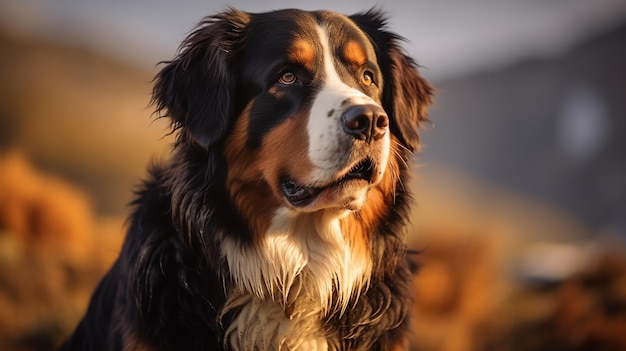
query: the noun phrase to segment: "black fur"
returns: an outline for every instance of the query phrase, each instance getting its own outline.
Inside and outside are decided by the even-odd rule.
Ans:
[[[153,98],[158,111],[166,111],[176,127],[182,129],[184,133],[189,133],[193,140],[203,146],[208,147],[221,140],[227,131],[233,115],[233,100],[236,78],[233,72],[231,58],[248,18],[247,14],[234,10],[219,15],[205,18],[181,45],[180,54],[172,61],[167,61],[164,69],[157,75]]]
[[[141,187],[134,202],[127,235],[119,258],[94,293],[88,311],[69,340],[62,346],[62,350],[121,350],[125,342],[137,343],[138,350],[223,350],[222,338],[229,316],[220,319],[220,312],[233,283],[229,280],[226,264],[218,259],[222,235],[238,235],[242,246],[250,242],[246,220],[235,211],[225,188],[226,166],[221,145],[234,119],[248,99],[261,89],[241,83],[242,53],[246,45],[246,27],[251,15],[233,9],[225,13],[205,19],[182,44],[180,54],[157,75],[153,96],[157,111],[170,117],[178,133],[173,155],[168,164],[152,167],[149,178]],[[405,255],[404,222],[408,215],[407,166],[401,162],[401,173],[385,221],[371,230],[374,273],[369,287],[345,314],[330,314],[324,323],[329,335],[338,335],[335,350],[385,350],[406,336],[411,297],[411,271]],[[368,35],[375,47],[384,82],[382,105],[389,114],[391,131],[405,147],[402,157],[408,160],[409,152],[418,148],[417,125],[426,120],[424,105],[430,104],[432,89],[416,72],[416,65],[398,46],[399,37],[385,30],[385,21],[379,13],[371,11],[351,16],[352,20]]]

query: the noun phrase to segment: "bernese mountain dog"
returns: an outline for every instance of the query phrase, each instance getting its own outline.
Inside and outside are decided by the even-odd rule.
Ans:
[[[170,117],[176,137],[170,161],[150,168],[150,174],[137,193],[120,256],[97,287],[85,316],[62,350],[400,350],[407,349],[412,290],[412,268],[407,256],[404,225],[410,212],[409,173],[412,155],[419,147],[418,127],[426,121],[434,89],[418,72],[418,66],[401,47],[402,38],[387,29],[385,16],[376,9],[350,16],[327,11],[283,10],[265,13],[249,13],[232,9],[204,19],[182,43],[178,54],[156,76],[152,99],[157,115]]]

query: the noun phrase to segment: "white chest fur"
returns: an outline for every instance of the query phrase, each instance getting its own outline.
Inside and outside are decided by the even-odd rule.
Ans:
[[[348,214],[334,211],[322,211],[314,213],[300,213],[283,208],[277,211],[261,244],[246,246],[237,244],[234,240],[226,239],[222,248],[222,255],[227,261],[233,279],[238,289],[228,299],[225,312],[240,307],[240,312],[227,331],[227,340],[231,345],[254,346],[260,350],[292,349],[297,344],[299,349],[325,350],[327,346],[321,328],[321,318],[329,312],[345,312],[352,296],[359,293],[368,283],[371,270],[371,261],[369,257],[360,257],[354,254],[353,246],[342,232],[339,223],[341,216]]]

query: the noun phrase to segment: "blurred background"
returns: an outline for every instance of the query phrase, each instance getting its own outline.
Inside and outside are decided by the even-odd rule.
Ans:
[[[422,132],[424,148],[415,158],[415,210],[409,232],[412,248],[423,252],[414,258],[423,266],[416,278],[414,350],[626,350],[626,17],[626,0],[558,0],[384,1],[226,1],[0,0],[0,350],[52,350],[74,327],[83,312],[93,288],[119,252],[128,202],[148,163],[166,159],[172,141],[166,121],[152,119],[149,103],[153,75],[159,70],[158,62],[172,58],[184,37],[205,16],[232,7],[254,12],[290,7],[328,9],[350,14],[377,6],[388,13],[390,29],[406,37],[405,49],[422,67],[422,72],[437,88],[437,100],[431,111],[432,125]]]

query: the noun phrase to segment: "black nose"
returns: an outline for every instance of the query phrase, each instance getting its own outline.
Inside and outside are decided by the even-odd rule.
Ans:
[[[356,139],[369,141],[382,138],[386,133],[389,122],[387,114],[385,112],[380,106],[372,104],[368,104],[366,105],[358,105],[352,106],[345,110],[342,116],[342,125],[345,132],[351,135]]]

